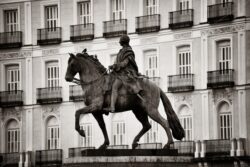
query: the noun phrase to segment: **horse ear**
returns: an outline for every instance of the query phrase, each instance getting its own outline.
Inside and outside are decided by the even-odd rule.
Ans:
[[[76,58],[74,54],[70,53],[69,52],[70,57],[75,59]]]

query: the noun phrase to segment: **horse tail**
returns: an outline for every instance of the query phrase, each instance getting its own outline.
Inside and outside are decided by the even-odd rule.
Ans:
[[[175,139],[180,140],[185,137],[185,132],[176,114],[173,109],[171,104],[168,98],[162,90],[160,88],[160,96],[166,113],[170,128],[171,128],[173,136]]]

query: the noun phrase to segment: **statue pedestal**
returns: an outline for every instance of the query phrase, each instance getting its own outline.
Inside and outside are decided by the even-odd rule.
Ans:
[[[98,167],[102,166],[109,167],[133,167],[137,166],[144,167],[149,167],[162,166],[166,167],[191,165],[193,164],[193,156],[178,156],[178,151],[174,149],[167,150],[161,149],[118,149],[96,150],[86,150],[82,151],[82,156],[66,158],[63,164],[63,167],[77,167],[81,166],[88,167]]]
[[[174,149],[110,149],[102,150],[88,149],[82,151],[82,156],[177,156],[178,154],[178,150]]]

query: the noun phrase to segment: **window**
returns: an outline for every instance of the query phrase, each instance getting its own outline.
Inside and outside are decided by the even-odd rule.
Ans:
[[[49,62],[46,64],[47,70],[47,87],[58,87],[59,85],[59,71],[58,62]]]
[[[146,0],[146,15],[151,15],[158,14],[158,7],[159,9],[158,4],[158,0]]]
[[[113,122],[113,141],[114,145],[124,145],[125,143],[125,122],[121,121],[117,122]]]
[[[185,132],[185,138],[182,140],[187,141],[191,141],[192,139],[192,117],[190,109],[185,105],[183,106],[182,106],[179,112],[179,117],[181,125],[182,125]]]
[[[6,70],[7,72],[6,76],[7,78],[6,77],[7,83],[7,91],[19,90],[20,88],[20,75],[19,66],[17,65],[10,65],[12,66],[7,66]]]
[[[191,58],[190,47],[184,46],[186,47],[182,47],[178,48],[178,60],[179,74],[190,74],[191,72]]]
[[[145,143],[156,143],[158,139],[158,123],[157,123],[154,121],[150,119],[150,121],[149,121],[151,125],[151,129],[146,133],[145,139]]]
[[[83,123],[85,124],[81,124],[80,127],[81,129],[85,131],[85,137],[81,137],[80,135],[80,146],[83,147],[89,147],[93,146],[92,141],[92,123]]]
[[[5,32],[11,32],[18,31],[18,11],[16,10],[6,10],[5,12],[4,10],[4,14],[5,28]]]
[[[145,66],[145,73],[148,77],[152,78],[154,77],[158,77],[158,58],[156,52],[156,50],[151,50],[153,51],[146,51],[145,54],[145,62],[144,60]]]
[[[186,10],[190,8],[190,1],[188,0],[179,0],[179,10]]]
[[[45,24],[46,28],[50,28],[52,30],[51,28],[54,28],[58,26],[58,6],[56,5],[52,5],[54,6],[46,6],[45,9]]]
[[[112,15],[112,19],[115,20],[124,19],[125,17],[125,4],[124,0],[111,0]]]
[[[219,106],[218,108],[219,112],[219,122],[220,134],[220,138],[223,139],[231,139],[232,137],[232,115],[231,113],[229,104],[226,102],[222,102]]]
[[[90,3],[91,5],[90,1],[86,1],[78,3],[78,8],[79,22],[78,20],[79,24],[87,24],[91,22],[91,7]]]
[[[219,70],[224,70],[231,69],[232,67],[231,48],[230,41],[223,41],[218,43],[218,50],[217,48],[218,54],[218,66]]]
[[[59,130],[59,126],[56,118],[55,117],[51,117],[51,119],[50,117],[47,123],[47,149],[58,149],[59,147],[59,137],[60,133]]]
[[[20,150],[20,130],[18,124],[18,122],[14,120],[11,120],[7,125],[7,152],[10,153],[19,152]]]

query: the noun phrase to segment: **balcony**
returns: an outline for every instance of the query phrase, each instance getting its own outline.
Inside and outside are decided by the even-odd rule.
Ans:
[[[168,76],[168,91],[171,92],[180,92],[193,91],[194,89],[194,74],[182,74],[180,75],[176,75]]]
[[[20,31],[17,31],[13,32],[6,32],[0,33],[0,49],[5,49],[16,48],[20,48],[22,45],[22,32]]]
[[[4,153],[0,154],[0,157],[2,157],[2,163],[0,160],[0,165],[5,166],[18,166],[20,159],[20,153],[16,152],[17,153]],[[24,156],[23,157],[24,159]]]
[[[213,71],[209,71],[207,74],[208,83],[207,84],[207,88],[218,88],[233,87],[234,85],[234,70],[230,69],[226,69],[228,70],[221,70]]]
[[[43,167],[48,166],[61,167],[62,164],[63,152],[61,149],[55,149],[53,150],[44,150],[36,151],[35,160],[36,166],[40,167],[45,166]]]
[[[70,85],[69,89],[69,93],[70,97],[69,96],[70,101],[83,101],[84,99],[83,95],[83,91],[81,85]]]
[[[231,147],[231,142],[230,140],[222,139],[218,139],[216,140],[207,140],[205,141],[206,145],[206,156],[223,155],[230,155]]]
[[[92,40],[94,37],[94,24],[90,23],[88,24],[72,25],[71,25],[70,29],[71,27],[71,33],[70,40],[74,42],[81,41]]]
[[[177,149],[178,150],[178,154],[181,155],[193,156],[195,152],[195,145],[194,141],[175,141],[173,145],[174,145],[174,149]]]
[[[160,14],[154,14],[156,15],[151,15],[136,17],[136,32],[139,34],[154,32],[156,32],[160,31]]]
[[[211,24],[223,22],[230,21],[234,19],[233,10],[233,2],[228,2],[224,3],[218,4],[208,6],[208,22]]]
[[[108,38],[117,37],[127,34],[127,19],[121,19],[119,20],[105,21],[104,24],[104,30],[103,37]]]
[[[7,107],[22,106],[23,104],[23,91],[21,90],[16,90],[14,91],[6,91],[0,92],[0,107]]]
[[[95,149],[95,147],[78,147],[74,148],[69,148],[69,153],[68,151],[69,157],[81,157],[82,155],[82,151],[90,149]]]
[[[169,28],[171,29],[175,29],[191,27],[193,26],[193,9],[186,9],[188,10],[183,10],[172,12],[169,13]]]
[[[62,87],[50,87],[48,88],[37,88],[37,103],[42,104],[60,103],[62,102]]]
[[[61,43],[61,38],[62,34],[61,29],[63,28],[59,27],[53,27],[55,28],[50,28],[38,29],[37,32],[37,41],[38,45],[42,45],[57,44]]]

